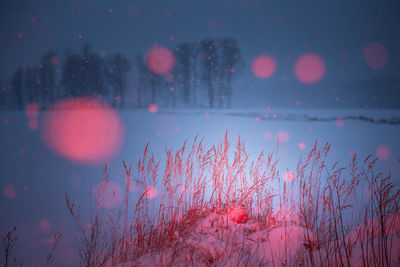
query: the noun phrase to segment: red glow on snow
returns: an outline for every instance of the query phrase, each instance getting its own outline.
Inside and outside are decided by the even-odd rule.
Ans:
[[[47,234],[50,233],[52,225],[51,225],[50,221],[46,219],[42,219],[39,224],[39,227],[42,232]]]
[[[252,61],[252,71],[255,76],[261,79],[265,79],[270,77],[275,73],[276,67],[276,62],[272,57],[265,55],[261,55],[257,57]]]
[[[382,44],[376,42],[372,42],[365,45],[363,50],[363,54],[366,61],[370,68],[375,70],[383,67],[387,62],[388,56],[387,52],[385,48]]]
[[[345,123],[345,121],[341,118],[337,118],[339,119],[336,119],[335,123],[337,127],[343,127]]]
[[[83,164],[97,164],[102,163],[114,156],[122,144],[124,134],[123,126],[118,116],[114,110],[108,106],[87,98],[70,98],[59,101],[55,104],[52,109],[44,119],[43,132],[43,140],[56,153],[75,162]]]
[[[150,199],[152,199],[156,198],[158,193],[157,190],[153,185],[152,187],[148,187],[146,190],[146,194],[145,192],[147,198]]]
[[[326,70],[325,64],[321,57],[316,54],[310,53],[311,54],[306,54],[297,59],[294,69],[295,74],[299,81],[306,84],[312,84],[320,81],[324,75]]]
[[[228,213],[228,217],[233,221],[237,223],[246,223],[249,219],[248,215],[245,208],[241,206],[236,206],[232,208],[231,208]]]
[[[29,103],[26,107],[25,112],[26,110],[26,116],[31,119],[33,119],[37,118],[39,111],[39,105],[36,103]]]
[[[385,160],[389,159],[390,155],[390,148],[385,145],[381,145],[379,146],[378,146],[376,154],[377,154],[377,158],[380,160]]]
[[[306,144],[304,142],[300,142],[298,145],[298,146],[300,150],[304,150],[306,148]]]
[[[4,197],[8,198],[9,199],[15,199],[16,195],[15,187],[13,185],[10,184],[6,185],[3,189],[3,193]]]
[[[158,106],[156,104],[152,104],[147,108],[149,109],[147,109],[149,113],[153,114],[157,112],[158,110]]]
[[[269,140],[273,139],[272,138],[272,134],[273,136],[272,131],[268,131],[270,130],[266,131],[265,130],[263,137],[264,135],[264,139]]]
[[[289,182],[293,182],[295,180],[295,176],[294,172],[290,171],[286,171],[284,174],[284,177],[283,177],[285,181]]]
[[[107,209],[110,209],[118,206],[122,202],[123,196],[123,191],[121,187],[121,186],[114,182],[110,181],[105,182],[105,181],[100,184],[95,186],[92,192],[96,195],[97,203],[100,207]]]
[[[175,59],[173,53],[167,48],[162,46],[158,46],[156,45],[151,49],[149,50],[146,56],[146,61],[148,68],[157,74],[166,74],[170,72],[173,68],[175,64]]]
[[[289,141],[290,137],[290,135],[287,131],[283,130],[282,130],[278,132],[277,135],[279,139],[279,142],[282,143]]]

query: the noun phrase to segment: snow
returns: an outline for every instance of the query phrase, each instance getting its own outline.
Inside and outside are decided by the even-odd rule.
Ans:
[[[280,130],[289,133],[287,141],[279,145],[279,168],[282,173],[295,170],[299,157],[304,157],[317,139],[320,143],[329,142],[333,149],[329,160],[338,162],[343,165],[349,163],[355,151],[361,160],[369,154],[375,154],[380,146],[384,145],[390,149],[389,158],[377,161],[377,169],[386,173],[391,172],[393,177],[399,177],[400,167],[397,157],[400,153],[400,126],[383,123],[379,124],[353,118],[362,116],[376,120],[395,121],[400,117],[400,111],[382,110],[312,110],[300,109],[204,110],[159,110],[152,115],[146,109],[131,111],[118,111],[118,115],[125,129],[125,137],[121,148],[113,158],[108,159],[107,163],[111,173],[110,180],[124,188],[122,160],[135,168],[147,141],[151,140],[150,150],[160,162],[160,170],[165,162],[164,148],[181,146],[185,139],[192,140],[197,134],[208,145],[215,144],[223,139],[226,130],[230,140],[234,145],[238,136],[245,142],[247,152],[254,158],[263,150],[268,152],[276,149],[276,139]],[[42,141],[42,126],[48,112],[38,112],[39,125],[37,130],[31,130],[25,112],[4,111],[0,113],[0,137],[2,141],[0,156],[2,171],[0,182],[1,192],[11,185],[15,190],[12,198],[2,195],[0,205],[0,229],[7,229],[16,224],[19,235],[18,246],[18,255],[32,262],[41,263],[49,247],[40,245],[52,235],[40,231],[40,222],[45,218],[52,226],[52,231],[60,231],[64,234],[55,260],[73,266],[79,261],[76,238],[76,228],[65,206],[64,192],[71,194],[71,198],[83,204],[83,211],[89,207],[88,195],[101,182],[104,165],[80,165],[53,153]],[[250,261],[279,262],[283,256],[281,250],[271,252],[271,246],[268,241],[274,240],[274,246],[278,248],[284,243],[284,233],[292,238],[291,249],[284,255],[293,255],[302,249],[303,233],[309,231],[294,225],[268,229],[254,221],[241,219],[235,221],[223,215],[213,214],[200,223],[193,234],[186,241],[189,248],[198,249],[192,256],[188,250],[184,257],[210,258],[222,266],[227,266],[233,262],[242,262],[243,266]],[[143,256],[140,260],[144,262],[153,261],[167,261],[166,254],[172,257],[173,253],[168,251]],[[215,232],[215,228],[209,226],[213,223],[222,224],[224,232]],[[335,122],[337,118],[343,118],[344,124],[339,128]],[[157,189],[153,187],[151,192],[157,200]],[[233,217],[242,217],[240,208]],[[316,117],[326,119],[321,121],[310,119]],[[399,239],[392,234],[395,245]],[[265,132],[269,132],[270,138],[265,138]],[[227,233],[238,233],[231,236]]]

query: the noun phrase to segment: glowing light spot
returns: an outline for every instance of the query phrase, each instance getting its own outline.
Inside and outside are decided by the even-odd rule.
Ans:
[[[304,55],[297,59],[295,63],[294,70],[296,76],[300,82],[307,84],[312,84],[320,81],[324,75],[326,70],[325,64],[321,57],[316,54],[310,53]]]
[[[38,117],[39,109],[39,105],[36,103],[30,103],[26,106],[25,113],[26,111],[26,116],[31,119],[34,119]]]
[[[158,106],[156,104],[152,104],[147,108],[149,109],[147,109],[149,113],[153,114],[157,112],[158,110]]]
[[[149,187],[146,189],[146,193],[145,193],[147,198],[149,199],[153,199],[156,198],[158,193],[156,188],[154,187]]]
[[[166,74],[170,72],[173,68],[175,64],[175,59],[173,53],[167,48],[162,46],[158,46],[156,45],[151,49],[150,49],[146,56],[146,62],[149,69],[158,74]]]
[[[335,120],[335,123],[337,127],[343,127],[345,123],[345,121],[341,118],[339,118]]]
[[[289,182],[293,182],[295,179],[295,173],[291,171],[287,171],[285,172],[283,177],[285,181]]]
[[[6,185],[3,189],[3,196],[9,199],[15,199],[16,195],[16,191],[14,186],[10,184]]]
[[[39,223],[39,227],[42,232],[47,234],[50,233],[52,226],[49,220],[45,219],[42,219]]]
[[[304,142],[300,142],[298,145],[298,146],[300,150],[304,150],[306,148],[306,144]]]
[[[284,143],[288,141],[289,141],[290,137],[290,135],[287,131],[283,130],[282,130],[278,132],[277,135],[279,139],[280,144],[281,143]]]
[[[382,145],[378,146],[376,154],[377,154],[377,158],[380,160],[386,160],[390,158],[390,148],[385,145]]]
[[[249,219],[249,217],[245,208],[241,206],[235,206],[228,211],[228,217],[233,221],[237,223],[246,223]]]
[[[28,128],[33,131],[36,131],[37,130],[39,126],[38,124],[38,120],[36,119],[30,119],[28,123]]]
[[[266,131],[265,130],[263,137],[265,138],[263,139],[270,140],[271,140],[273,135],[272,132],[273,131],[268,131],[270,130]]]
[[[276,61],[271,57],[266,55],[262,55],[257,57],[252,61],[252,71],[255,76],[261,79],[265,79],[270,77],[275,73],[276,67]]]
[[[117,207],[122,202],[123,196],[123,191],[121,187],[121,186],[114,182],[110,181],[107,182],[103,181],[103,182],[95,186],[91,192],[95,194],[98,206],[107,209],[111,209]]]
[[[370,68],[375,70],[381,68],[387,63],[388,55],[385,47],[381,44],[376,42],[372,42],[365,45],[363,50],[363,54],[366,61]]]
[[[56,103],[48,114],[44,118],[42,129],[43,133],[42,137],[44,142],[56,153],[72,161],[82,164],[97,164],[102,163],[115,155],[121,146],[123,139],[123,126],[115,111],[107,105],[98,102],[87,98],[68,98],[60,101]]]

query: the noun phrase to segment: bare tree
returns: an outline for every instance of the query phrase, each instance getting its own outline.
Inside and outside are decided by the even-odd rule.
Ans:
[[[216,78],[216,74],[218,70],[218,56],[216,46],[214,40],[210,39],[204,40],[200,42],[202,57],[203,79],[203,83],[205,83],[208,89],[209,107],[213,107],[215,100],[215,94],[214,83]]]
[[[235,68],[240,59],[240,52],[238,44],[235,39],[223,39],[221,42],[222,53],[221,60],[220,77],[221,83],[219,95],[219,107],[230,107],[231,103],[232,93],[232,80],[237,71]]]
[[[24,108],[24,104],[23,85],[23,71],[21,67],[19,67],[14,73],[12,77],[12,81],[11,81],[13,93],[15,97],[17,104],[18,108],[22,109]]]
[[[111,65],[108,73],[109,73],[108,77],[109,83],[112,87],[113,91],[112,98],[112,106],[115,107],[117,106],[117,101],[119,98],[119,106],[122,107],[124,103],[124,99],[127,88],[127,75],[130,68],[130,64],[128,60],[125,56],[118,54],[114,54],[111,59]]]

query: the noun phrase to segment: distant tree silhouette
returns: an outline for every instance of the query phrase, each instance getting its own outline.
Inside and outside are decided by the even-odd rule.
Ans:
[[[28,68],[25,71],[24,87],[26,88],[26,92],[28,99],[29,103],[33,102],[40,103],[40,98],[41,94],[40,89],[40,78],[39,80],[40,67],[38,66],[34,66],[36,67]]]
[[[4,83],[0,83],[0,109],[2,109],[2,110],[6,108],[6,85],[5,87]]]
[[[84,74],[83,76],[83,80],[81,81],[85,96],[90,96],[97,95],[106,96],[108,93],[106,86],[106,66],[104,60],[98,54],[93,52],[88,44],[85,44],[82,51],[82,66],[83,66],[82,70]]]
[[[49,103],[53,103],[55,98],[55,77],[56,69],[55,65],[56,53],[52,50],[50,50],[41,57],[40,62],[39,76],[41,93],[42,99],[42,104],[45,108]]]
[[[62,73],[61,84],[65,92],[64,96],[70,96],[74,97],[83,95],[82,82],[84,78],[83,73],[83,68],[81,56],[78,54],[74,54],[67,51],[65,53],[65,61],[63,65],[63,69]]]
[[[97,54],[92,51],[89,45],[86,44],[81,51],[81,53],[70,53],[68,50],[65,55],[65,61],[63,67],[63,71],[61,80],[61,84],[65,91],[65,95],[70,96],[108,96],[108,91],[106,85],[106,80],[107,74],[106,65],[103,59]]]
[[[206,84],[208,91],[209,107],[214,107],[215,99],[215,95],[214,82],[216,78],[218,69],[218,60],[219,60],[215,43],[211,38],[206,40],[202,40],[200,44],[202,56],[202,65],[203,75],[202,80],[204,84]]]
[[[186,42],[179,44],[175,51],[176,59],[177,63],[176,64],[176,80],[183,92],[183,102],[185,107],[190,106],[191,98],[190,100],[191,94],[191,77],[192,65],[191,63],[192,59],[192,55],[194,52],[194,48],[192,44]]]
[[[33,72],[31,68],[29,66],[25,71],[24,87],[26,88],[28,97],[28,101],[31,103],[34,102],[34,94],[32,90],[34,81],[33,76]]]
[[[130,64],[128,60],[125,56],[118,54],[114,54],[111,59],[111,65],[108,72],[108,76],[109,84],[111,85],[113,94],[112,95],[112,105],[114,108],[117,104],[117,99],[119,99],[119,106],[122,107],[126,91],[127,91],[127,76],[130,69]]]
[[[235,39],[223,39],[221,42],[222,53],[221,58],[221,62],[220,75],[221,83],[219,95],[219,107],[225,106],[230,107],[231,103],[232,93],[232,77],[238,72],[235,68],[240,59],[240,52],[238,44]]]
[[[145,90],[148,86],[148,70],[144,62],[144,58],[142,54],[137,54],[136,60],[136,64],[138,79],[137,93],[138,95],[138,107],[142,107],[145,103]]]
[[[17,107],[17,108],[24,109],[24,103],[23,84],[23,71],[21,67],[17,68],[12,77],[11,82],[13,93],[14,96],[16,101]]]

